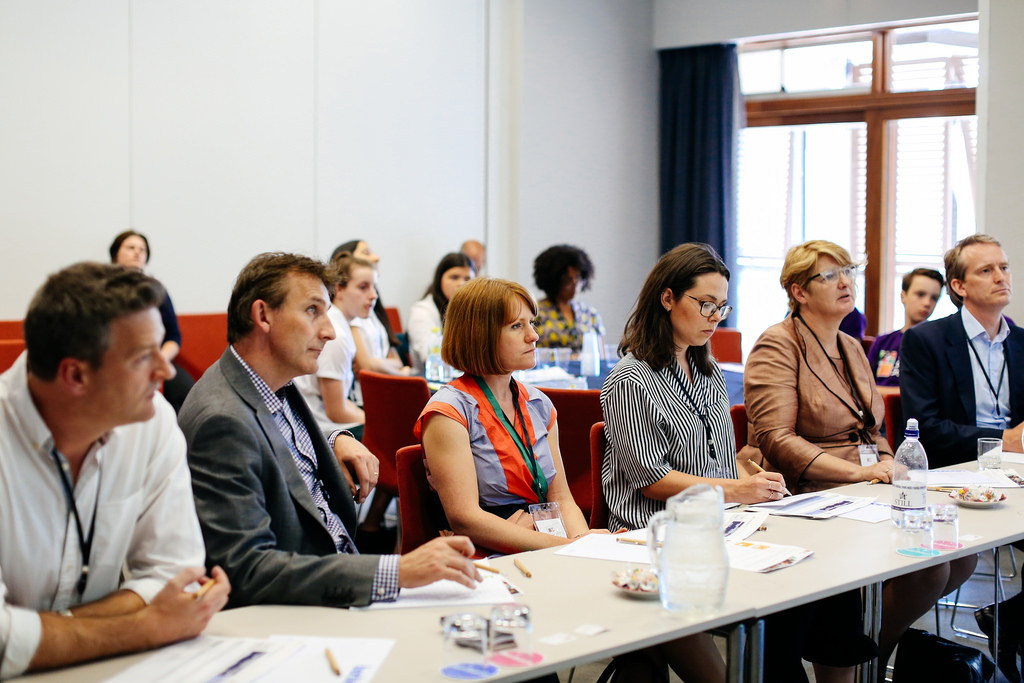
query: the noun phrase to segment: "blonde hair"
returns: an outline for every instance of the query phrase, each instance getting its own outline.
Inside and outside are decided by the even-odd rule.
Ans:
[[[445,316],[441,351],[444,362],[461,371],[474,375],[500,375],[508,372],[501,364],[498,350],[503,327],[511,322],[516,312],[515,305],[520,299],[526,304],[533,315],[537,314],[537,305],[527,289],[515,282],[496,278],[482,277],[471,280],[458,289],[450,300]]]
[[[841,266],[847,266],[854,263],[847,250],[832,242],[824,240],[811,240],[792,247],[787,253],[780,277],[780,283],[787,294],[790,311],[796,314],[799,310],[799,302],[793,297],[792,284],[798,284],[802,287],[806,286],[817,273],[817,263],[819,256],[825,255],[831,257]]]
[[[977,244],[989,244],[1001,247],[1000,241],[986,234],[974,234],[964,238],[956,243],[944,256],[944,263],[946,274],[946,281],[947,285],[954,280],[958,280],[962,282],[966,275],[966,264],[962,256],[963,248]],[[946,286],[949,296],[958,309],[963,306],[963,298],[950,286]]]

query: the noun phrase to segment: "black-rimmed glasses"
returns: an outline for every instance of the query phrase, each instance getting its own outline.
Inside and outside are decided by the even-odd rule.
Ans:
[[[728,304],[720,306],[711,301],[703,301],[690,295],[685,295],[687,296],[700,304],[700,314],[709,319],[713,317],[717,312],[719,315],[719,320],[725,320],[734,308]]]

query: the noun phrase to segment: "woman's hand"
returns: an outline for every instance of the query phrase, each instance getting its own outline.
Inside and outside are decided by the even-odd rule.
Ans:
[[[881,483],[891,483],[892,478],[893,462],[891,459],[884,459],[872,465],[861,467],[859,472],[861,481],[872,481],[877,480]]]
[[[776,472],[760,472],[752,476],[734,481],[727,496],[729,502],[738,502],[748,504],[760,503],[779,500],[788,493],[783,476]]]

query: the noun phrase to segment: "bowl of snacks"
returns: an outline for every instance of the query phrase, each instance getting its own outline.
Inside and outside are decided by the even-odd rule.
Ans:
[[[998,492],[991,487],[981,486],[973,486],[969,487],[964,487],[950,493],[949,497],[956,501],[960,506],[975,508],[988,508],[996,506],[1006,498],[1005,494]]]
[[[630,567],[613,573],[612,584],[629,597],[640,599],[659,599],[659,584],[657,574],[649,567]]]

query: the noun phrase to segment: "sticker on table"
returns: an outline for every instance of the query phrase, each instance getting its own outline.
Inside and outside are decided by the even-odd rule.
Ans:
[[[498,667],[492,664],[484,664],[468,662],[464,663],[450,665],[441,669],[441,672],[445,677],[456,680],[481,680],[492,677],[498,673]]]
[[[488,662],[499,666],[508,667],[521,667],[533,665],[541,662],[543,658],[541,654],[534,652],[529,652],[514,650],[497,652],[488,658]]]
[[[965,547],[960,543],[954,543],[950,541],[934,541],[930,547],[936,550],[945,551],[954,550],[959,549]]]
[[[913,557],[933,557],[939,555],[940,551],[929,548],[921,546],[922,547],[908,548],[904,548],[897,550],[897,553],[904,556]]]

